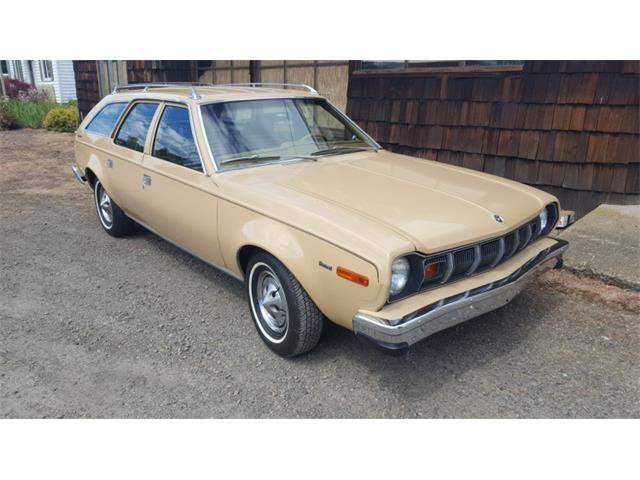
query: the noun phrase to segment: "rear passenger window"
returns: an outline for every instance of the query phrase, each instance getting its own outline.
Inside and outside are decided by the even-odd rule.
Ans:
[[[126,107],[127,103],[112,103],[105,106],[90,122],[85,130],[92,133],[105,136],[109,136],[116,124],[122,113]]]
[[[189,113],[186,108],[174,106],[166,106],[164,110],[158,126],[153,148],[153,156],[188,168],[202,172],[202,168],[199,156],[194,139],[189,118]]]
[[[143,152],[146,138],[149,127],[158,106],[158,103],[137,103],[130,111],[121,126],[115,139],[115,143],[122,146],[141,152]]]

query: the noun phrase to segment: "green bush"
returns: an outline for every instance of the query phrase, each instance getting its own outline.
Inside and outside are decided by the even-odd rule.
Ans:
[[[50,110],[47,114],[43,124],[46,129],[61,132],[74,132],[79,124],[79,117],[78,112],[76,109],[61,107],[57,107]]]
[[[42,128],[47,113],[52,109],[58,107],[56,103],[44,101],[24,101],[17,99],[8,99],[4,98],[0,100],[0,110],[6,112],[11,112],[17,119],[18,126],[32,128]]]
[[[0,110],[0,131],[13,129],[18,127],[18,123],[15,114],[9,111]]]

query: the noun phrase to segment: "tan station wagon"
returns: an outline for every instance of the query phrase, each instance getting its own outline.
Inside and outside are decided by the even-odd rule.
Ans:
[[[99,220],[106,233],[116,237],[127,235],[136,222],[204,261],[245,282],[252,317],[261,338],[277,354],[293,357],[313,349],[320,337],[325,317],[384,348],[401,350],[431,334],[507,304],[536,272],[559,265],[568,243],[548,236],[559,222],[567,223],[556,197],[523,184],[471,170],[385,151],[368,135],[315,90],[302,85],[247,84],[213,85],[147,84],[116,88],[89,113],[76,132],[76,178],[92,188]]]

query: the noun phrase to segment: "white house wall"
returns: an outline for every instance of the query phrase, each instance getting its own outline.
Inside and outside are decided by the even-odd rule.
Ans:
[[[24,81],[32,84],[39,88],[47,86],[53,88],[55,96],[55,101],[59,103],[65,103],[76,98],[75,76],[73,68],[73,62],[70,60],[52,60],[53,81],[43,81],[40,70],[40,61],[36,60],[30,61],[24,60],[20,60],[22,67]],[[17,78],[17,73],[15,69],[14,61],[8,61],[9,71],[10,78]],[[31,62],[34,79],[30,76],[29,62]]]

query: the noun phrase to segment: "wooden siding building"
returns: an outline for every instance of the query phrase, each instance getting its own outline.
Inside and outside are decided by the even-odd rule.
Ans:
[[[640,185],[640,61],[525,61],[517,65],[486,67],[395,68],[371,70],[363,69],[361,62],[351,62],[347,113],[388,150],[470,168],[524,182],[557,195],[563,204],[582,215],[602,203],[639,203]]]
[[[640,203],[640,61],[506,61],[414,62],[201,60],[197,61],[159,61],[155,60],[105,61],[73,61],[80,112],[84,115],[117,84],[172,81],[216,83],[269,82],[307,83],[325,94],[386,148],[393,151],[484,171],[533,185],[557,195],[563,204],[582,215],[602,203]]]
[[[307,84],[322,92],[342,110],[346,110],[349,69],[349,61],[279,60],[212,60],[182,61],[160,60],[84,60],[74,62],[78,100],[80,112],[83,116],[118,84],[161,82],[243,83],[255,82],[296,83]]]

